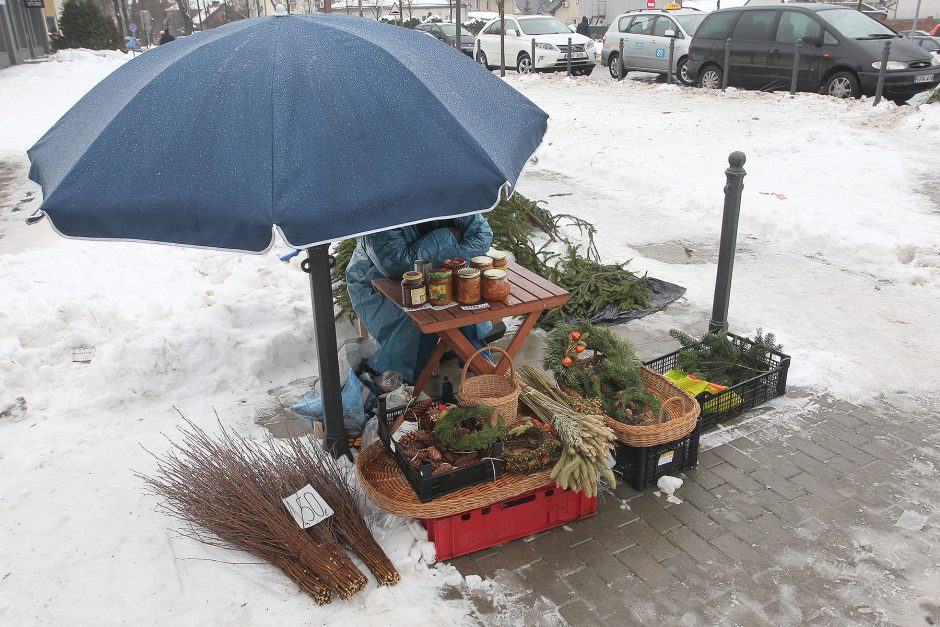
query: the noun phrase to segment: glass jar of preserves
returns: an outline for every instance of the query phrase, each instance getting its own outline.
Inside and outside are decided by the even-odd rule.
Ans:
[[[508,254],[504,251],[502,251],[491,249],[487,254],[492,260],[493,269],[505,269],[508,265]]]
[[[485,256],[477,256],[472,258],[471,259],[471,267],[478,269],[482,272],[493,268],[493,261],[491,257]]]
[[[442,262],[442,267],[452,270],[452,274],[456,279],[456,273],[461,269],[468,267],[468,263],[466,259],[459,257],[455,257],[453,258],[447,259]]]
[[[427,303],[427,296],[426,283],[423,275],[419,272],[410,271],[403,274],[403,278],[401,283],[402,289],[402,302],[405,308],[419,307]]]
[[[511,288],[508,280],[507,271],[499,269],[493,269],[483,272],[482,294],[483,299],[489,302],[500,302],[504,301],[509,297]]]
[[[481,273],[479,269],[473,268],[464,268],[457,272],[456,286],[457,300],[461,305],[474,305],[479,303],[481,299]]]
[[[428,295],[428,302],[432,305],[443,305],[452,302],[453,298],[452,270],[445,268],[435,268],[429,274],[427,283]]]

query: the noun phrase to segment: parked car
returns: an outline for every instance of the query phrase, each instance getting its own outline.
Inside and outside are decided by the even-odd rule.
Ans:
[[[506,15],[505,20],[505,66],[515,68],[521,73],[549,71],[567,71],[568,39],[571,39],[571,65],[573,74],[590,76],[596,64],[594,40],[570,31],[566,25],[556,18],[548,15]],[[500,66],[500,20],[496,19],[484,26],[476,37],[475,59],[490,70]],[[531,58],[532,42],[535,38],[535,60]]]
[[[416,25],[415,30],[429,34],[453,47],[455,42],[456,34],[456,23],[428,23]],[[475,39],[473,34],[468,32],[466,29],[461,29],[461,51],[472,57]]]
[[[790,3],[777,7],[745,7],[719,10],[708,15],[696,32],[690,46],[688,71],[703,87],[716,88],[721,86],[724,72],[725,40],[731,39],[729,85],[762,89],[788,88],[791,80],[796,40],[803,40],[797,88],[801,91],[815,91],[843,98],[874,94],[885,40],[892,40],[884,85],[884,97],[902,103],[917,93],[936,87],[940,82],[940,60],[881,23],[854,9],[835,5]]]
[[[689,45],[696,30],[707,14],[697,10],[683,9],[674,11],[648,10],[635,11],[619,15],[614,19],[604,37],[601,52],[601,63],[609,68],[610,75],[615,79],[619,78],[620,65],[619,60],[620,41],[623,40],[624,72],[640,71],[664,74],[668,73],[668,54],[670,39],[675,38],[673,61],[675,77],[683,84],[692,85],[693,81],[687,70],[688,52]]]
[[[940,53],[940,37],[921,37],[915,36],[910,38],[911,41],[915,43],[928,52],[935,54]]]
[[[931,36],[931,33],[925,31],[919,30],[906,30],[904,31],[899,31],[898,34],[903,37],[927,37]]]

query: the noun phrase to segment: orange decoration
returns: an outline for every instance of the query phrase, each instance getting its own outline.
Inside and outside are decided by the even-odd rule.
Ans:
[[[566,367],[570,367],[573,363],[573,360],[569,357],[565,357],[562,361],[562,365]]]
[[[571,338],[574,342],[579,340],[581,336],[580,332],[576,331],[572,331],[574,332],[571,332]]]
[[[585,349],[586,347],[582,345],[578,344],[575,349],[577,353],[582,353]]]

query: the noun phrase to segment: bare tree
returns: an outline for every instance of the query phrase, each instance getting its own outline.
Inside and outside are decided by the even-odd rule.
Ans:
[[[183,26],[184,34],[189,35],[193,34],[193,26],[190,6],[189,8],[188,0],[176,0],[176,4],[178,8]]]

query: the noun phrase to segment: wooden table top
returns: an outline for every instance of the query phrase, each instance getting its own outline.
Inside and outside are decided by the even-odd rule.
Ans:
[[[403,306],[400,280],[390,279],[378,279],[373,281],[373,287],[381,294],[407,313],[417,327],[424,333],[431,333],[447,329],[453,329],[476,323],[504,318],[562,306],[567,302],[570,296],[567,291],[517,264],[511,262],[508,268],[508,277],[511,287],[511,293],[506,302],[491,302],[489,308],[465,311],[459,305],[437,310],[428,308],[415,311],[407,311]]]

